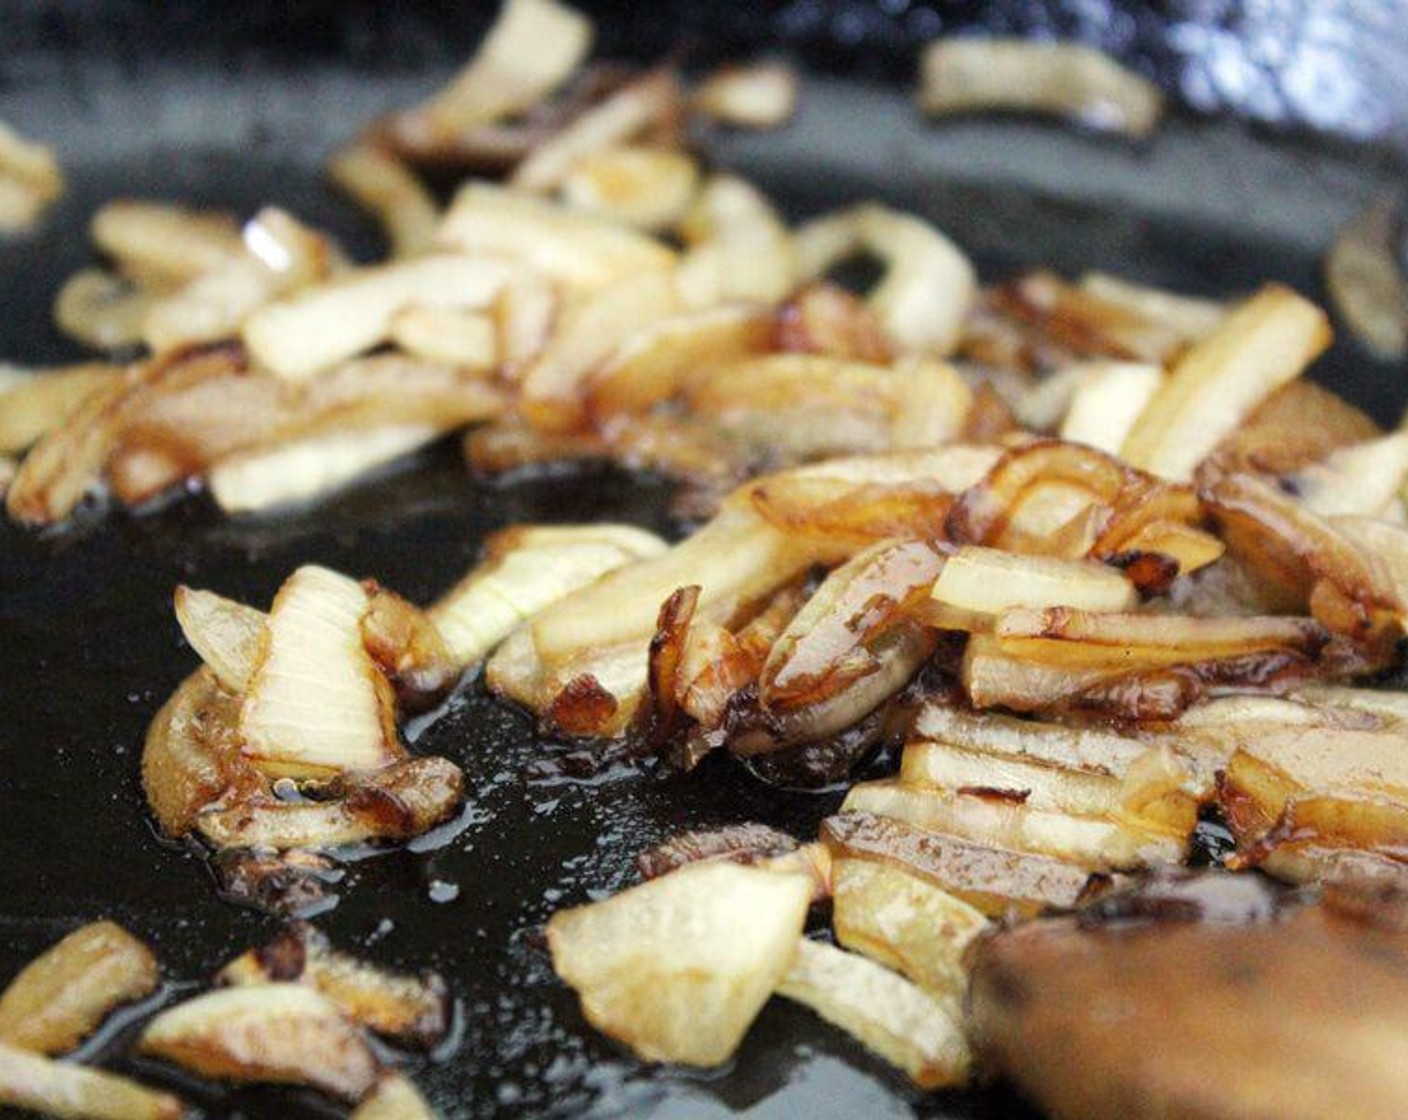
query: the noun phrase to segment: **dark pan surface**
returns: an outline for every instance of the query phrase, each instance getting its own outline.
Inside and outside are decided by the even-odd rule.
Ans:
[[[312,561],[380,580],[419,602],[432,598],[466,570],[483,535],[511,521],[621,518],[669,531],[666,488],[649,480],[586,472],[493,487],[471,481],[449,446],[306,514],[261,521],[223,521],[198,495],[137,518],[120,514],[47,538],[0,528],[0,979],[76,924],[107,914],[155,943],[174,989],[206,980],[223,960],[274,933],[275,921],[219,901],[199,859],[157,840],[142,812],[137,770],[144,726],[171,689],[196,663],[171,617],[170,590],[183,581],[264,605],[293,566]],[[730,1068],[709,1076],[645,1069],[589,1029],[550,969],[534,933],[552,910],[628,883],[635,851],[681,829],[755,817],[807,837],[840,796],[779,793],[723,761],[681,780],[616,767],[589,781],[531,777],[530,764],[565,748],[533,740],[528,720],[485,699],[471,681],[417,742],[465,767],[471,794],[465,817],[435,851],[382,853],[351,866],[337,906],[318,920],[339,945],[396,965],[442,969],[460,1002],[459,1045],[415,1074],[446,1115],[890,1116],[1026,1117],[1020,1105],[1002,1092],[919,1098],[897,1076],[802,1010],[774,1000]],[[1198,291],[1234,293],[1271,277],[1318,295],[1316,261],[1336,226],[1387,176],[1375,161],[1252,136],[1236,125],[1177,122],[1140,152],[1020,121],[921,129],[899,95],[824,81],[812,89],[802,121],[782,136],[728,140],[721,154],[772,189],[798,214],[876,193],[930,215],[974,253],[989,277],[1038,262],[1070,271],[1099,267]],[[0,113],[60,142],[75,188],[42,236],[0,247],[0,360],[53,361],[73,354],[47,325],[50,297],[61,278],[88,258],[82,226],[97,201],[117,193],[156,194],[247,211],[273,200],[339,232],[363,255],[376,251],[372,230],[320,186],[315,171],[324,152],[373,110],[410,99],[438,75],[355,77],[338,69],[184,72],[154,63],[137,84],[131,71],[98,69],[69,84],[13,85],[0,92]],[[1386,420],[1403,404],[1402,375],[1340,344],[1320,375]],[[263,1089],[224,1096],[183,1084],[215,1116],[325,1115],[313,1098]],[[169,1072],[116,1057],[114,1065],[170,1082]]]

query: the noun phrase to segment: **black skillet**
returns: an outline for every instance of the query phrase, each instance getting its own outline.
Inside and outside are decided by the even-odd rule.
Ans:
[[[1320,296],[1317,261],[1337,225],[1395,172],[1389,145],[1352,142],[1367,131],[1403,136],[1402,48],[1393,4],[1283,6],[1269,23],[1264,6],[1051,4],[912,6],[801,1],[748,7],[644,3],[612,8],[605,47],[645,58],[679,43],[706,60],[762,46],[794,47],[815,71],[799,121],[782,135],[721,137],[713,150],[770,189],[797,215],[873,195],[929,215],[972,251],[990,278],[1027,264],[1106,269],[1195,291],[1235,294],[1271,277]],[[142,733],[155,708],[196,662],[173,622],[169,593],[180,580],[262,604],[294,565],[320,561],[427,601],[465,570],[486,533],[511,521],[619,518],[670,531],[667,487],[653,480],[586,471],[496,487],[471,480],[448,446],[307,513],[254,521],[225,521],[197,494],[144,515],[92,515],[71,531],[37,536],[0,525],[0,979],[78,923],[110,915],[156,945],[174,991],[206,979],[225,958],[272,935],[277,921],[219,900],[202,861],[157,839],[143,814],[136,776]],[[381,853],[350,866],[335,908],[318,919],[338,944],[390,964],[441,969],[459,1000],[457,1040],[414,1074],[446,1115],[892,1116],[1023,1117],[1027,1110],[1002,1090],[922,1097],[836,1032],[781,1000],[768,1006],[730,1067],[709,1076],[645,1068],[585,1026],[571,995],[555,981],[534,933],[552,909],[628,883],[635,851],[683,828],[757,818],[809,837],[840,795],[778,792],[724,761],[682,780],[611,768],[588,780],[534,775],[533,764],[566,748],[534,739],[528,720],[485,699],[472,680],[418,741],[464,766],[472,793],[465,817],[435,851]],[[0,9],[0,116],[58,144],[73,189],[38,236],[0,245],[0,360],[42,363],[75,356],[49,326],[48,307],[59,280],[90,258],[82,227],[94,207],[110,195],[153,195],[248,212],[271,200],[335,231],[362,257],[379,251],[374,230],[319,183],[323,155],[367,117],[424,94],[464,56],[492,13],[483,5],[248,1],[229,5],[121,2],[10,3]],[[902,95],[915,37],[974,22],[1010,32],[1079,34],[1120,50],[1203,105],[1340,130],[1340,140],[1180,115],[1139,149],[1028,121],[921,125]],[[213,1116],[333,1115],[314,1097],[278,1090],[212,1091],[123,1056],[120,1034],[95,1047],[113,1066],[181,1087]],[[1316,374],[1390,422],[1403,404],[1402,375],[1341,342]]]

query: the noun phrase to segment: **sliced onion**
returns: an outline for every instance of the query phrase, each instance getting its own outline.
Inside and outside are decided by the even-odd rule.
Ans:
[[[55,299],[53,313],[55,325],[67,336],[93,349],[106,352],[122,351],[141,345],[143,326],[148,312],[157,297],[154,293],[103,269],[87,268],[76,272],[63,283]]]
[[[0,1103],[24,1111],[71,1120],[179,1120],[189,1114],[182,1100],[170,1094],[147,1088],[125,1077],[67,1062],[56,1061],[0,1042]]]
[[[554,333],[537,357],[525,366],[520,377],[520,412],[532,426],[551,432],[569,431],[580,426],[584,418],[584,392],[589,375],[641,331],[672,320],[682,309],[669,273],[647,272],[624,279],[565,308]]]
[[[356,270],[333,282],[304,292],[301,296],[262,307],[245,321],[242,334],[253,358],[278,375],[295,381],[308,378],[385,341],[394,315],[409,304],[486,308],[519,271],[512,263],[481,255],[440,254]]]
[[[1162,385],[1163,375],[1159,367],[1145,364],[1110,363],[1084,367],[1059,430],[1062,439],[1095,447],[1111,454],[1118,454],[1137,418]]]
[[[572,206],[606,215],[629,226],[654,231],[666,229],[676,224],[683,216],[695,196],[700,175],[698,163],[688,154],[667,149],[639,146],[623,146],[604,150],[577,162],[561,181],[561,195]]]
[[[1154,131],[1162,112],[1162,96],[1157,86],[1096,48],[1071,42],[1051,43],[1020,39],[948,37],[928,45],[922,54],[919,104],[926,114],[937,116],[997,110],[1041,113],[1070,119],[1092,129],[1117,132],[1138,140]]]
[[[389,239],[392,257],[413,256],[429,250],[433,244],[440,217],[439,208],[433,196],[410,168],[391,152],[365,141],[358,141],[335,153],[328,162],[327,173],[334,184],[378,220]]]
[[[148,947],[113,921],[98,921],[75,930],[25,966],[10,982],[0,997],[0,1044],[45,1054],[58,1054],[72,1049],[102,1023],[115,1008],[151,994],[160,978],[157,962]]]
[[[661,68],[625,85],[597,105],[585,110],[574,120],[538,147],[516,167],[507,184],[513,189],[529,193],[544,193],[558,187],[583,160],[636,139],[650,129],[669,128],[682,111],[682,92],[673,71]]]
[[[573,289],[596,289],[644,273],[670,268],[676,254],[650,236],[607,219],[482,182],[472,182],[458,190],[441,226],[438,243],[476,258],[501,257],[517,261]]]
[[[547,939],[557,974],[580,994],[584,1015],[594,1026],[626,1045],[644,1059],[712,1068],[734,1053],[748,1027],[789,967],[813,891],[808,877],[782,874],[720,862],[710,862],[685,868],[593,904],[556,913],[547,925]]]
[[[863,811],[897,819],[927,831],[953,834],[996,847],[1047,855],[1094,869],[1125,869],[1180,861],[1185,844],[1163,831],[1142,828],[1129,823],[1082,817],[1035,808],[1003,797],[926,789],[889,782],[864,782],[852,787],[843,805],[843,812]]]
[[[519,526],[492,536],[485,545],[485,559],[429,610],[457,665],[467,665],[482,657],[523,622],[560,599],[614,569],[663,553],[667,546],[659,537],[627,525],[596,524],[576,526]]]
[[[1398,361],[1408,354],[1408,285],[1397,259],[1399,199],[1392,194],[1378,197],[1340,231],[1324,261],[1325,283],[1336,310],[1359,340],[1381,360]]]
[[[811,1008],[824,1019],[844,1029],[868,1049],[905,1071],[922,1090],[963,1084],[969,1076],[972,1059],[962,1027],[960,1007],[951,1002],[942,1002],[902,977],[858,955],[803,938],[798,943],[792,965],[779,984],[778,993]]]
[[[752,305],[731,305],[671,316],[634,332],[591,375],[587,390],[589,411],[598,418],[624,413],[643,412],[709,376],[714,368],[736,359],[765,352],[772,343],[772,319],[765,309]]]
[[[1393,508],[1402,509],[1398,502],[1408,471],[1408,432],[1400,432],[1333,451],[1323,462],[1306,465],[1289,481],[1294,491],[1308,508],[1321,516],[1356,515],[1371,517],[1387,516]]]
[[[1134,466],[1176,481],[1188,481],[1195,467],[1273,391],[1297,377],[1330,343],[1330,331],[1323,311],[1285,287],[1268,285],[1252,298],[1232,310],[1213,332],[1190,348],[1172,369],[1168,380],[1148,404],[1131,431],[1122,450],[1123,457]]]
[[[65,182],[52,149],[24,137],[0,120],[0,232],[23,232],[33,227],[47,210],[65,191]]]
[[[175,614],[184,636],[226,691],[239,695],[246,691],[262,656],[267,638],[267,617],[263,612],[214,593],[178,585],[174,597]]]
[[[263,449],[249,451],[217,461],[208,472],[207,486],[221,509],[230,514],[247,514],[295,506],[319,500],[390,464],[434,442],[445,433],[435,425],[409,424],[308,436]]]
[[[1084,274],[1079,283],[1082,289],[1098,299],[1125,307],[1147,318],[1161,323],[1190,342],[1205,336],[1217,327],[1227,310],[1225,302],[1173,292],[1097,271]]]
[[[245,755],[269,774],[302,777],[326,776],[343,770],[372,769],[396,760],[401,755],[382,677],[364,647],[360,624],[368,609],[368,594],[357,582],[323,567],[303,566],[283,584],[268,615],[266,651],[248,684],[239,719]]]
[[[781,62],[760,62],[748,64],[723,66],[709,74],[694,93],[691,104],[696,110],[721,123],[735,127],[760,130],[776,129],[786,124],[795,114],[799,93],[800,77],[793,67]]]
[[[1306,379],[1298,379],[1271,393],[1218,448],[1213,459],[1226,470],[1284,475],[1295,471],[1324,459],[1335,450],[1374,439],[1383,433],[1371,418],[1338,396]]]
[[[1090,871],[1080,864],[1016,846],[993,843],[985,837],[966,838],[950,829],[933,831],[893,817],[849,807],[839,814],[824,819],[821,829],[822,839],[831,850],[838,872],[838,887],[846,864],[867,863],[895,869],[930,884],[986,916],[1000,919],[1011,914],[1029,918],[1048,908],[1068,908],[1076,904],[1087,889]],[[962,928],[973,929],[972,916],[965,916]],[[855,788],[870,791],[871,782]]]
[[[235,1082],[262,1082],[305,1085],[349,1101],[357,1101],[371,1089],[380,1073],[377,1060],[354,1027],[343,1017],[336,1005],[314,990],[298,984],[276,983],[224,989],[205,993],[161,1012],[145,1027],[138,1046],[143,1053],[168,1060],[201,1076]]]
[[[390,342],[412,355],[430,361],[441,362],[474,370],[490,370],[498,365],[499,347],[496,325],[489,314],[454,308],[414,306],[403,310],[393,317],[389,330]]]
[[[772,647],[759,680],[759,701],[770,711],[793,709],[825,699],[880,668],[872,647],[898,624],[903,606],[925,591],[945,564],[945,553],[927,542],[883,543],[861,552],[831,574],[804,605]]]
[[[404,1074],[389,1072],[383,1074],[370,1092],[350,1115],[349,1120],[436,1120],[436,1115],[412,1082]]]
[[[1030,557],[973,546],[965,546],[950,557],[931,587],[934,600],[965,611],[992,614],[1014,607],[1067,606],[1087,611],[1117,611],[1129,609],[1135,602],[1134,589],[1125,578],[1099,564],[1042,557]]]
[[[473,58],[446,87],[421,106],[392,118],[392,131],[436,141],[528,110],[547,97],[571,77],[589,53],[594,35],[589,19],[557,0],[506,0],[499,16]]]
[[[414,710],[423,709],[441,699],[457,680],[461,667],[451,655],[438,628],[429,615],[394,593],[369,582],[364,585],[369,592],[368,606],[360,624],[363,641],[369,654],[394,685],[401,705]]]
[[[732,301],[774,303],[786,297],[798,281],[792,235],[772,202],[751,183],[732,175],[717,174],[708,179],[680,224],[680,232],[690,247],[681,259],[678,280],[681,297],[687,307],[698,311]]]
[[[21,452],[45,435],[68,422],[88,399],[103,388],[116,382],[121,373],[120,368],[101,363],[89,363],[44,371],[35,370],[0,384],[0,452]]]
[[[105,203],[91,218],[90,233],[96,248],[112,259],[121,273],[140,284],[158,289],[179,286],[241,254],[242,244],[236,220],[226,212],[194,210],[168,203],[120,199]]]
[[[844,259],[861,250],[874,255],[885,263],[885,275],[867,298],[893,344],[900,349],[943,355],[953,350],[975,297],[976,280],[973,268],[961,251],[938,230],[918,217],[871,204],[850,212],[822,219],[802,227],[796,235],[801,278],[814,279]]]
[[[990,924],[977,909],[932,882],[901,867],[883,861],[848,857],[834,859],[832,870],[834,885],[832,920],[839,943],[905,975],[927,991],[960,1007],[968,984],[962,956],[968,944]],[[838,834],[828,828],[838,817],[823,823],[823,835],[836,842]]]
[[[313,988],[335,1004],[348,1018],[383,1036],[426,1050],[443,1040],[450,1028],[450,1002],[443,979],[436,973],[414,975],[390,971],[334,949],[324,935],[305,923],[297,923],[263,948],[247,952],[225,965],[216,980],[231,987],[295,982]]]
[[[145,738],[142,760],[142,783],[149,807],[166,836],[180,836],[189,830],[199,811],[215,803],[237,803],[267,791],[267,783],[240,753],[237,702],[219,688],[212,672],[203,668],[185,680],[154,718]]]

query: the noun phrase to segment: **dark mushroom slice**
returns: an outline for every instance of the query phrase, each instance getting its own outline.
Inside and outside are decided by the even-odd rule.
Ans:
[[[1013,1081],[1051,1116],[1092,1120],[1153,1116],[1205,1120],[1310,1120],[1351,1116],[1371,1120],[1408,1115],[1408,1082],[1401,1073],[1408,1056],[1408,940],[1401,923],[1408,896],[1382,887],[1368,908],[1281,891],[1259,876],[1205,875],[1166,879],[1100,901],[1083,913],[1005,930],[976,943],[969,1014],[972,1039],[981,1059]]]

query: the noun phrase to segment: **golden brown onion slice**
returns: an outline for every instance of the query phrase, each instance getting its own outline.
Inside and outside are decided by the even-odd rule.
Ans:
[[[379,1074],[378,1061],[360,1035],[333,1002],[311,988],[291,983],[273,983],[211,991],[166,1009],[148,1023],[139,1041],[140,1052],[167,1060],[203,1077],[236,1082],[265,1082],[308,1086],[353,1103],[359,1100],[372,1088]]]
[[[390,1072],[383,1074],[371,1091],[351,1114],[349,1120],[436,1120],[436,1115],[412,1082],[404,1074]]]
[[[63,334],[93,349],[106,352],[123,351],[141,344],[145,318],[156,297],[155,293],[101,268],[85,268],[71,275],[58,290],[53,307],[53,321]]]
[[[188,832],[201,810],[215,804],[237,804],[267,792],[268,783],[242,754],[238,725],[238,700],[220,688],[212,671],[203,667],[184,681],[154,718],[147,732],[142,755],[142,783],[149,807],[165,835],[174,837]]]
[[[223,689],[238,696],[246,690],[262,655],[267,637],[267,616],[261,611],[211,592],[178,585],[174,597],[175,614],[187,641],[210,669]]]
[[[1048,907],[1069,908],[1089,890],[1090,872],[1088,865],[1039,852],[1003,846],[984,839],[963,837],[950,832],[934,831],[902,820],[863,810],[847,808],[822,822],[821,836],[836,863],[862,861],[898,869],[946,892],[989,917],[1000,918],[1014,912],[1023,917],[1031,917]]]
[[[147,946],[114,922],[100,921],[80,927],[26,965],[0,994],[0,1043],[45,1054],[58,1054],[72,1049],[87,1036],[117,1007],[144,997],[155,989],[159,976],[157,961]]]
[[[274,983],[300,983],[311,987],[333,1002],[347,1017],[381,1035],[427,1050],[443,1040],[450,1027],[450,1001],[443,979],[436,973],[417,975],[394,972],[333,949],[324,934],[305,923],[296,923],[268,945],[241,955],[223,967],[216,980],[234,987]]]

